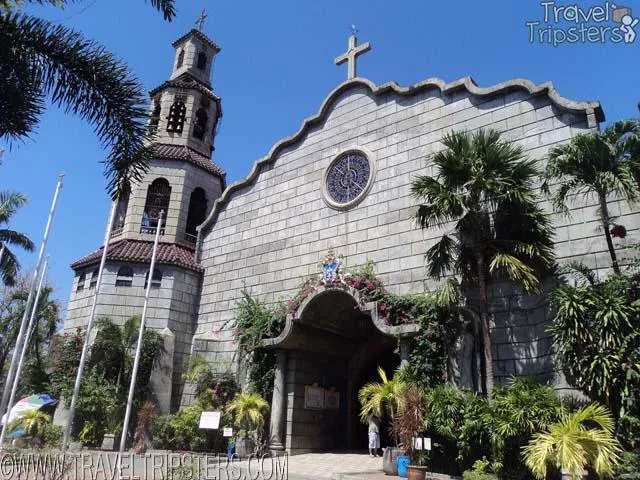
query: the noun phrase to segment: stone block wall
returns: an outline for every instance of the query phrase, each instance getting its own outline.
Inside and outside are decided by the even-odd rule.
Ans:
[[[392,293],[422,293],[425,281],[424,254],[443,232],[436,229],[422,231],[412,219],[418,204],[410,195],[410,184],[416,174],[434,173],[428,157],[442,148],[441,139],[446,132],[492,127],[502,132],[504,139],[520,143],[528,155],[544,162],[550,148],[568,141],[572,136],[598,128],[593,104],[555,103],[544,89],[510,83],[475,95],[469,88],[435,87],[414,88],[409,95],[356,81],[336,89],[321,108],[321,113],[302,128],[295,141],[276,147],[255,165],[249,181],[225,192],[220,206],[203,231],[199,256],[205,271],[198,320],[198,333],[219,330],[232,318],[241,289],[246,286],[252,294],[269,302],[292,297],[303,280],[319,272],[319,264],[329,248],[344,256],[347,268],[372,260],[376,263],[376,272]],[[527,371],[535,358],[542,373],[550,369],[543,331],[545,300],[535,309],[518,310],[517,291],[507,300],[496,297],[494,309],[496,316],[496,372],[500,375]],[[570,216],[554,215],[558,258],[562,261],[578,259],[599,269],[608,267],[606,243],[597,226],[596,199],[577,199],[570,205]],[[352,209],[341,211],[330,209],[321,197],[324,171],[341,152],[354,147],[366,149],[377,170],[372,188],[362,202]],[[625,243],[637,241],[640,212],[614,200],[611,210],[630,231]],[[234,351],[233,335],[227,329],[217,345],[221,352]],[[538,343],[517,341],[522,337]],[[544,206],[551,212],[551,205],[545,200]]]

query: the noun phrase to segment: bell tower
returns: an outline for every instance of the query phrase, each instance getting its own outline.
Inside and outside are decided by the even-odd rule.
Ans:
[[[186,146],[208,157],[214,149],[214,140],[222,113],[220,99],[212,90],[210,78],[215,57],[220,51],[220,47],[199,30],[193,29],[186,34],[174,41],[175,54],[172,73],[170,79],[150,92],[152,99],[151,124],[156,130],[155,142]]]

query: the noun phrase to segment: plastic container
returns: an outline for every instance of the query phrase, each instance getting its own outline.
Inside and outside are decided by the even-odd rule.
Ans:
[[[235,443],[229,443],[227,449],[227,456],[230,460],[231,459],[235,452]]]
[[[410,459],[409,457],[404,455],[399,455],[396,460],[398,473],[398,476],[403,478],[407,478],[408,474],[407,467],[410,463]]]

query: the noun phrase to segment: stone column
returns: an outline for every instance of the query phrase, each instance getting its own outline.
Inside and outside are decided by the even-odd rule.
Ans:
[[[401,363],[401,368],[409,363],[411,351],[411,338],[402,336],[404,337],[400,337],[399,342],[400,355]]]
[[[277,351],[277,361],[275,373],[274,386],[271,409],[270,428],[270,437],[269,446],[270,450],[281,451],[286,448],[283,442],[284,432],[284,423],[287,406],[286,390],[285,377],[286,379],[287,356],[286,350],[282,349]]]

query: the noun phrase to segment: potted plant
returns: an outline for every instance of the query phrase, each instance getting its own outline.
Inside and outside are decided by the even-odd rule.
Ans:
[[[24,435],[30,438],[30,443],[37,446],[44,443],[44,435],[47,427],[51,422],[51,417],[44,412],[34,409],[23,411],[20,418],[14,420],[8,425],[8,430],[11,437],[17,437]]]
[[[403,453],[402,449],[398,447],[398,433],[396,427],[396,416],[401,408],[404,400],[403,394],[408,385],[396,374],[392,379],[388,379],[385,371],[379,366],[378,371],[381,381],[369,383],[361,388],[358,395],[361,406],[360,417],[363,423],[367,423],[370,415],[375,415],[381,419],[386,412],[390,419],[396,448],[385,448],[383,458],[383,469],[386,475],[397,475],[397,457]]]
[[[424,412],[426,408],[426,398],[422,391],[415,387],[411,386],[404,389],[396,421],[396,429],[405,454],[409,459],[409,463],[407,467],[407,478],[411,480],[425,480],[427,469],[428,451],[422,448],[426,447],[416,440],[419,437],[424,425]]]
[[[618,441],[614,436],[614,421],[609,411],[604,406],[593,404],[587,407],[582,408],[571,414],[564,414],[559,422],[552,425],[545,431],[535,434],[523,451],[524,459],[526,465],[538,479],[543,480],[547,477],[547,468],[549,463],[561,470],[563,480],[576,480],[586,476],[588,467],[593,468],[598,477],[611,477],[614,472],[614,467],[619,463],[622,450]]]
[[[232,401],[228,403],[225,410],[230,416],[234,424],[239,428],[236,437],[236,452],[238,456],[242,458],[254,453],[257,445],[259,445],[265,421],[265,416],[269,409],[268,403],[257,393],[238,393]]]

